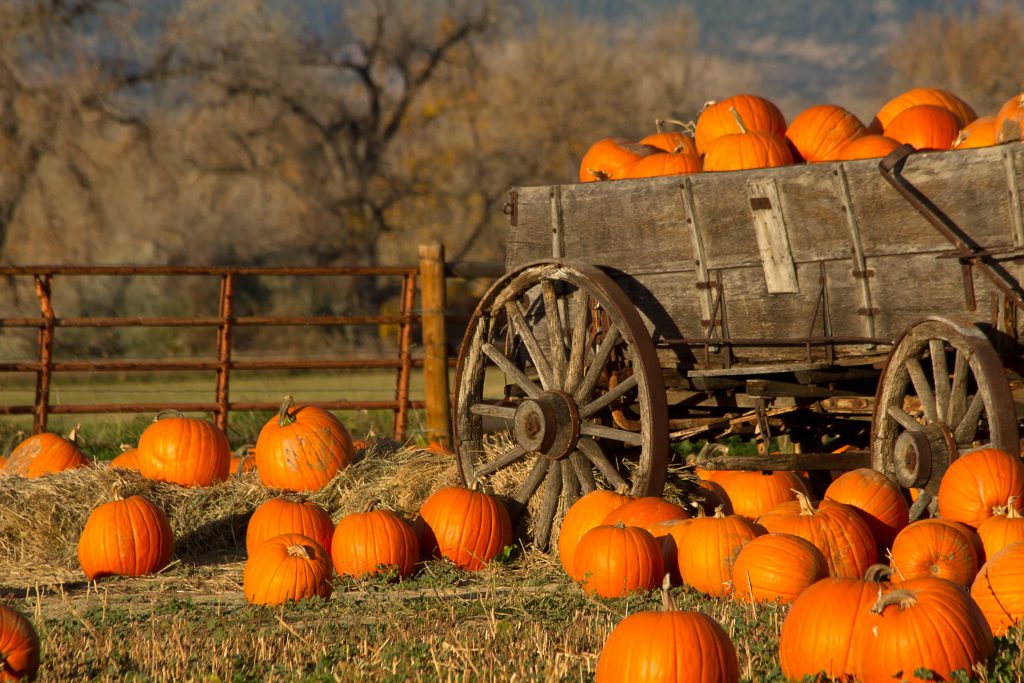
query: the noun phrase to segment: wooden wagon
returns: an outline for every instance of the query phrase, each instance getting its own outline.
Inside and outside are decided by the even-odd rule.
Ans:
[[[939,480],[952,458],[986,443],[1017,453],[1021,409],[1012,398],[1022,375],[1024,216],[1024,142],[979,149],[916,153],[906,145],[883,159],[620,181],[518,188],[510,193],[506,274],[481,299],[462,344],[455,379],[454,438],[461,477],[468,486],[501,474],[514,480],[509,500],[530,513],[535,544],[546,546],[555,515],[588,489],[626,486],[636,496],[662,493],[672,439],[714,439],[726,434],[755,434],[762,447],[758,455],[723,455],[702,461],[703,468],[831,472],[872,466],[908,489],[922,490],[911,512],[917,516],[934,503]],[[772,437],[786,434],[797,452],[771,454]],[[496,443],[487,439],[496,424],[511,436]]]

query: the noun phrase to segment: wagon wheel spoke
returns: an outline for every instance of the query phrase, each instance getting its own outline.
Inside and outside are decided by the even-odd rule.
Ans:
[[[589,439],[581,439],[578,444],[578,450],[604,477],[614,489],[625,487],[629,488],[629,484],[616,468],[608,459],[600,447],[593,441]]]
[[[504,468],[520,460],[526,453],[525,449],[516,444],[506,453],[476,468],[473,473],[474,481],[479,480]]]
[[[880,378],[872,424],[872,466],[893,478],[906,488],[921,489],[922,501],[914,508],[917,513],[933,508],[941,476],[952,461],[979,443],[1005,449],[1017,449],[1017,419],[1004,368],[989,340],[971,321],[954,318],[933,317],[914,324],[898,341]],[[904,408],[917,400],[924,417],[919,421]],[[949,355],[953,355],[952,374],[949,365]]]
[[[599,437],[637,446],[642,445],[642,436],[638,433],[596,424],[587,423],[582,425],[580,429],[581,434],[595,437]]]
[[[542,293],[546,317],[548,322],[548,337],[550,349],[550,364],[552,376],[552,388],[559,388],[564,385],[567,363],[564,345],[564,333],[558,303],[555,282],[548,280],[542,282]]]
[[[926,490],[920,490],[918,497],[913,503],[910,508],[909,515],[910,522],[918,521],[928,509],[934,498],[932,494]]]
[[[929,422],[938,422],[938,416],[936,411],[935,396],[921,363],[918,358],[909,358],[906,362],[906,368],[908,371],[916,394],[920,402],[926,417]]]
[[[581,418],[586,418],[591,416],[624,396],[637,387],[638,379],[636,376],[631,376],[621,382],[597,399],[582,407],[579,412]]]
[[[552,524],[558,507],[559,499],[563,487],[562,478],[563,470],[560,463],[553,463],[547,471],[542,499],[539,511],[534,521],[535,529],[534,539],[537,546],[546,547],[550,536]]]
[[[513,300],[505,304],[506,315],[511,322],[514,333],[521,339],[538,373],[543,389],[548,390],[556,387],[554,375],[546,357],[543,353],[539,343],[526,322],[518,302]]]
[[[508,358],[500,351],[490,343],[484,343],[481,348],[484,354],[497,366],[518,386],[531,398],[539,397],[542,393],[542,389],[534,383]]]
[[[896,406],[888,406],[888,414],[900,424],[905,429],[913,431],[918,431],[923,427],[920,423],[900,407]]]
[[[470,321],[457,364],[453,432],[460,478],[467,484],[486,479],[491,487],[510,504],[520,533],[529,534],[540,549],[549,544],[555,519],[582,494],[603,487],[623,487],[641,496],[661,493],[667,469],[667,410],[660,364],[648,329],[632,302],[608,275],[594,266],[539,262],[511,271],[485,294]],[[639,416],[632,424],[616,424],[615,411],[627,406]],[[488,434],[503,429],[511,442]]]
[[[929,356],[931,360],[932,368],[933,385],[935,389],[935,406],[936,420],[942,420],[946,417],[949,403],[951,387],[950,378],[947,363],[945,344],[942,340],[934,339],[929,341]]]
[[[967,409],[967,403],[969,367],[965,354],[958,350],[955,358],[953,377],[950,390],[950,396],[947,408],[946,419],[947,424],[959,425]]]
[[[602,370],[606,367],[612,351],[619,340],[621,334],[617,328],[613,327],[605,333],[605,335],[599,347],[595,353],[584,377],[579,384],[573,391],[573,396],[577,403],[581,403],[587,400],[595,389]]]
[[[586,346],[589,340],[588,327],[590,298],[584,289],[578,289],[574,295],[574,303],[572,315],[572,328],[570,344],[570,356],[563,385],[565,391],[572,392],[573,388],[578,385],[583,375]]]

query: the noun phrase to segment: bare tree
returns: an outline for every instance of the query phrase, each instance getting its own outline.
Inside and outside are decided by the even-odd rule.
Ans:
[[[951,16],[918,15],[898,41],[887,50],[886,60],[892,72],[892,92],[923,85],[945,88],[965,99],[981,114],[992,113],[1024,85],[1024,72],[1020,60],[1008,57],[1007,47],[1024,44],[1024,10],[1013,3],[1001,3],[994,7],[983,2],[976,12],[959,17]]]

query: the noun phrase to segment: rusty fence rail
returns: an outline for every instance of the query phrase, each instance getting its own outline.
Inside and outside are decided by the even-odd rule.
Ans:
[[[0,277],[32,277],[40,309],[39,317],[0,317],[0,328],[38,328],[38,359],[0,362],[0,373],[31,372],[36,374],[35,399],[32,405],[0,405],[0,414],[33,416],[33,432],[45,431],[50,414],[155,412],[166,408],[213,413],[217,426],[225,429],[230,411],[277,409],[277,402],[231,401],[228,395],[232,370],[394,369],[396,374],[394,400],[341,400],[308,402],[332,410],[377,409],[394,411],[393,430],[395,437],[405,436],[409,410],[423,408],[425,403],[408,397],[411,369],[422,366],[422,360],[412,358],[412,329],[422,319],[415,309],[418,269],[414,267],[330,267],[308,268],[122,266],[0,266]],[[207,276],[221,279],[217,316],[176,317],[170,316],[121,316],[61,317],[54,311],[52,291],[55,280],[73,276]],[[242,277],[401,277],[401,300],[398,314],[362,315],[281,315],[235,316],[236,285]],[[247,359],[234,357],[233,334],[237,328],[260,326],[343,326],[348,325],[398,325],[398,355],[391,357],[348,359]],[[214,402],[182,403],[50,404],[50,385],[55,372],[119,372],[123,371],[216,371]],[[154,359],[101,359],[57,360],[53,354],[57,328],[115,328],[120,327],[217,327],[216,358]]]

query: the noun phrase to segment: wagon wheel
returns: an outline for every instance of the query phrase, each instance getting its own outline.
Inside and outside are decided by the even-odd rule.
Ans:
[[[457,364],[454,433],[460,477],[465,485],[485,484],[508,498],[516,515],[530,512],[534,545],[547,548],[555,515],[583,494],[597,488],[627,488],[634,495],[658,495],[662,490],[666,477],[668,437],[666,396],[660,367],[651,337],[634,306],[610,277],[596,267],[546,261],[526,265],[507,274],[484,295],[469,324]],[[640,416],[638,431],[623,428],[611,420],[611,412],[626,406]],[[484,417],[512,438],[485,441]]]
[[[919,518],[927,508],[935,512],[939,482],[950,462],[966,451],[986,444],[1016,452],[1018,439],[1015,409],[1007,380],[1000,359],[984,333],[971,322],[954,318],[930,317],[911,326],[897,343],[879,380],[872,425],[872,466],[908,489],[919,489],[919,495],[911,509],[911,521]]]

